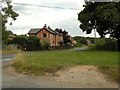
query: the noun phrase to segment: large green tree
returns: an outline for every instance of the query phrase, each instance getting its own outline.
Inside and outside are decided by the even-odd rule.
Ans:
[[[13,6],[12,6],[10,1],[8,2],[9,1],[5,2],[5,1],[1,3],[6,3],[6,7],[3,6],[1,12],[0,13],[2,16],[2,40],[5,41],[8,35],[13,33],[11,31],[7,31],[6,28],[6,23],[8,23],[8,18],[10,18],[14,20],[16,20],[16,18],[20,15],[13,10]],[[10,24],[12,24],[11,22]]]
[[[86,2],[85,6],[84,4],[84,8],[78,15],[78,19],[80,22],[80,27],[84,32],[85,30],[87,34],[90,34],[93,29],[97,29],[96,30],[102,38],[105,37],[106,34],[110,34],[111,37],[115,38],[120,39],[120,2],[103,2],[105,3],[101,2],[102,3],[98,2]]]

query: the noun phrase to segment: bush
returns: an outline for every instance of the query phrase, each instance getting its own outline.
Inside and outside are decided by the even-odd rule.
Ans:
[[[100,39],[96,41],[95,46],[96,49],[106,50],[110,50],[115,51],[117,50],[117,41],[116,40],[108,39]]]
[[[80,43],[87,45],[87,42],[85,38],[81,38]]]
[[[117,41],[115,40],[107,39],[106,38],[105,43],[103,47],[106,51],[107,50],[117,51]]]
[[[92,43],[88,45],[90,50],[95,50],[96,48],[95,44]]]
[[[74,46],[76,47],[80,47],[84,46],[84,44],[78,43]]]
[[[42,46],[42,48],[40,49],[47,50],[48,50],[50,46],[50,43],[47,41],[43,41]]]
[[[30,36],[28,39],[27,48],[27,50],[33,51],[34,50],[40,50],[41,48],[41,43],[39,41],[38,37],[34,36]]]
[[[95,48],[98,49],[103,49],[103,47],[105,43],[105,39],[98,39],[97,41],[96,39]]]

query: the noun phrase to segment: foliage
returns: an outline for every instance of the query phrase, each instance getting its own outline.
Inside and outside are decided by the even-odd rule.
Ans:
[[[15,44],[19,44],[20,45],[28,43],[27,42],[27,37],[21,36],[21,35],[16,37],[11,41]]]
[[[84,46],[84,44],[78,43],[73,47],[80,47]]]
[[[42,46],[42,48],[40,49],[46,50],[47,49],[48,50],[50,46],[50,43],[47,41],[43,41]]]
[[[40,50],[41,48],[41,44],[37,36],[29,36],[28,38],[28,42],[26,47],[28,51],[29,50]]]
[[[87,42],[85,38],[82,38],[80,41],[80,43],[87,45]]]
[[[16,20],[16,18],[20,15],[13,10],[13,5],[12,7],[11,2],[4,2],[6,3],[6,7],[5,8],[4,6],[0,12],[1,16],[2,14],[2,40],[5,41],[6,41],[6,40],[8,36],[9,35],[13,33],[9,31],[6,31],[6,26],[5,26],[7,22],[8,24],[8,18],[10,18],[14,20]],[[10,26],[12,23],[11,21]]]
[[[95,45],[96,49],[103,49],[101,50],[105,49],[103,47],[105,43],[105,39],[100,39],[96,41]]]
[[[3,30],[2,33],[2,37],[3,43],[7,44],[8,36],[13,34],[13,32],[9,30]]]
[[[87,45],[87,41],[86,40],[87,38],[79,36],[74,36],[76,37],[72,37],[78,42],[76,43]]]
[[[70,36],[69,36],[67,31],[64,30],[64,31],[61,29],[56,28],[55,32],[56,31],[59,32],[61,35],[62,33],[64,45],[68,44],[66,43],[71,43],[70,38]]]
[[[12,40],[13,45],[14,44],[17,44],[18,46],[18,50],[19,48],[23,50],[24,50],[27,44],[27,37],[22,36],[18,36],[16,37]]]
[[[105,42],[104,46],[102,47],[106,50],[110,50],[117,51],[118,49],[118,45],[116,40],[106,39]]]
[[[118,49],[117,40],[109,39],[101,39],[97,40],[95,44],[95,48],[99,50],[108,50],[117,51]]]
[[[90,34],[93,29],[96,29],[99,34],[102,38],[105,37],[106,34],[110,34],[112,38],[113,37],[119,39],[120,37],[120,28],[119,30],[120,26],[120,2],[115,3],[109,2],[105,3],[105,2],[98,3],[100,2],[85,2],[87,3],[83,6],[85,7],[78,15],[78,20],[81,22],[80,27],[83,31],[84,32],[85,30],[87,34]]]

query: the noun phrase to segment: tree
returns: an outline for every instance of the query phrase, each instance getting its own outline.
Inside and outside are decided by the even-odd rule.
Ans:
[[[12,40],[13,45],[14,44],[17,44],[19,46],[17,47],[23,50],[27,47],[28,39],[28,37],[26,36],[21,35],[16,37]]]
[[[13,32],[9,30],[4,31],[2,33],[2,37],[3,43],[7,43],[8,37],[8,36],[13,34]]]
[[[2,16],[2,40],[4,41],[7,37],[9,34],[11,34],[10,32],[8,35],[8,31],[6,31],[6,25],[5,27],[6,23],[8,23],[8,18],[10,18],[14,20],[16,20],[16,18],[20,15],[13,10],[13,6],[12,6],[10,1],[8,2],[3,1],[5,2],[7,6],[2,8],[1,12],[0,13]],[[12,21],[10,24],[12,25]],[[7,34],[6,35],[6,33],[7,33]]]
[[[63,35],[63,39],[65,46],[67,43],[71,43],[70,38],[70,36],[69,36],[67,31],[64,30],[63,32],[62,29],[55,28],[57,29],[54,30],[62,34]]]
[[[38,37],[36,36],[30,36],[28,37],[27,50],[40,50],[41,48],[41,44]]]
[[[113,3],[111,2],[103,2],[105,3],[101,2],[102,3],[94,2],[86,2],[86,5],[84,5],[84,9],[78,14],[78,20],[81,22],[80,27],[83,31],[84,32],[85,30],[87,34],[90,34],[93,29],[97,29],[96,30],[102,38],[105,37],[106,34],[110,34],[111,37],[118,39],[120,39],[120,2]]]

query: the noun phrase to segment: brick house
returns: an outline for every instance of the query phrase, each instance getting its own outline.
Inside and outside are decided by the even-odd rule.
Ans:
[[[48,26],[47,28],[46,24],[43,28],[35,28],[31,29],[28,33],[29,36],[37,36],[42,44],[45,40],[46,41],[49,42],[51,47],[59,46],[63,44],[63,38],[62,33],[56,32],[58,31],[53,30]]]

